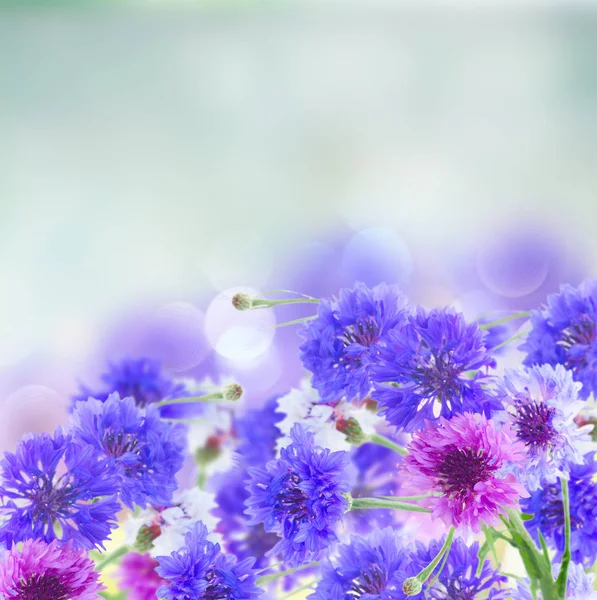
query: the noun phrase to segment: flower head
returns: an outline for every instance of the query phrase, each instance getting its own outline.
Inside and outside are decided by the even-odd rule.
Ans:
[[[567,285],[561,287],[560,293],[548,296],[547,306],[542,309],[532,311],[531,316],[532,329],[521,349],[527,353],[524,363],[529,366],[540,364],[561,364],[573,372],[574,379],[583,385],[580,391],[581,398],[586,399],[592,393],[597,393],[597,280],[584,282],[577,289]]]
[[[349,491],[350,485],[346,471],[349,460],[348,453],[343,451],[335,452],[315,446],[313,435],[297,424],[291,431],[292,444],[281,450],[279,459],[270,461],[264,468],[249,468],[250,481],[247,488],[250,494],[247,504],[247,514],[251,516],[250,525],[263,523],[266,532],[275,532],[282,538],[272,550],[270,554],[281,554],[284,561],[297,565],[318,559],[337,538],[334,529],[348,507],[348,502],[342,494]]]
[[[20,541],[36,538],[49,542],[60,537],[62,541],[72,540],[74,547],[91,549],[97,546],[101,547],[116,524],[115,518],[121,507],[114,497],[119,488],[117,479],[92,445],[80,445],[59,429],[52,436],[46,433],[27,437],[18,443],[15,454],[7,452],[2,462],[2,481],[0,485],[0,515],[4,518],[0,525],[0,539],[8,546]],[[58,536],[57,529],[62,531]]]
[[[466,531],[470,528],[475,532],[479,532],[482,524],[493,525],[499,523],[499,515],[508,507],[515,507],[520,497],[528,495],[524,487],[510,471],[525,460],[524,445],[515,440],[514,433],[507,424],[500,429],[483,415],[466,413],[447,420],[442,418],[438,427],[429,423],[425,429],[415,434],[408,446],[410,453],[404,460],[404,474],[411,478],[410,483],[422,493],[436,494],[423,501],[431,509],[433,518],[439,517],[448,526],[453,525]]]
[[[95,564],[83,551],[73,549],[71,544],[59,545],[56,540],[48,544],[41,540],[27,540],[19,550],[16,545],[5,553],[4,560],[0,562],[0,597],[5,599],[26,600],[99,600],[98,593],[104,588],[99,581],[99,573],[94,570]]]
[[[372,360],[388,332],[404,320],[406,313],[406,300],[397,287],[383,284],[370,288],[358,282],[354,288],[341,290],[339,297],[321,301],[316,318],[306,325],[303,334],[305,341],[300,347],[300,356],[304,366],[313,373],[312,384],[325,402],[338,400],[344,397],[350,400],[356,397],[365,398],[371,390],[370,371]]]
[[[309,596],[309,600],[327,600],[331,598],[373,600],[401,600],[405,597],[401,590],[404,579],[417,574],[417,570],[410,558],[409,553],[399,542],[395,532],[389,527],[382,530],[376,530],[367,538],[352,536],[349,544],[339,544],[337,556],[334,561],[324,560],[321,567],[321,578],[314,593]]]
[[[579,428],[574,420],[584,403],[578,399],[578,391],[581,385],[573,381],[572,374],[561,365],[544,365],[523,369],[507,371],[502,383],[499,395],[507,410],[507,419],[512,425],[518,440],[524,443],[527,449],[528,459],[523,474],[527,488],[532,491],[541,485],[541,480],[551,484],[560,476],[567,476],[571,465],[584,463],[583,454],[589,450],[591,425]]]
[[[428,313],[421,309],[407,319],[403,325],[388,333],[386,343],[379,351],[379,357],[376,364],[372,369],[372,378],[376,383],[375,390],[372,396],[379,404],[388,421],[397,427],[412,431],[420,429],[426,420],[437,422],[440,417],[446,418],[464,411],[488,414],[497,405],[485,388],[491,380],[481,369],[494,366],[495,362],[485,347],[483,333],[476,324],[467,324],[462,314],[447,308],[432,310]]]
[[[471,546],[467,546],[461,538],[455,538],[452,544],[443,569],[435,568],[439,573],[437,579],[430,587],[426,594],[420,594],[421,600],[425,597],[435,600],[471,600],[481,597],[491,600],[504,600],[510,597],[510,590],[504,586],[508,579],[494,569],[489,560],[485,560],[482,565],[479,565],[479,543],[475,542]],[[433,541],[427,546],[419,542],[416,543],[415,551],[411,554],[411,559],[417,566],[418,570],[425,568],[439,552],[445,539]]]
[[[120,587],[127,591],[127,598],[130,600],[155,600],[157,590],[167,582],[156,573],[155,568],[160,564],[148,554],[138,554],[133,552],[125,555],[122,560],[120,566]]]
[[[572,559],[576,562],[591,566],[597,557],[597,522],[595,518],[595,507],[597,503],[597,484],[594,480],[597,473],[597,466],[592,453],[585,455],[585,465],[571,464],[569,476],[569,491],[571,518],[571,545]],[[534,538],[539,541],[538,531],[541,531],[549,546],[557,550],[556,559],[561,559],[565,541],[563,503],[560,483],[545,483],[527,499],[521,502],[521,510],[535,516],[524,524]]]
[[[215,600],[247,600],[258,597],[263,591],[255,585],[255,572],[252,568],[254,562],[251,558],[238,562],[234,556],[221,554],[219,545],[207,541],[207,528],[199,521],[186,536],[184,547],[168,556],[158,556],[159,565],[155,571],[167,582],[157,592],[158,597],[168,600],[194,599]]]
[[[114,392],[118,393],[122,398],[131,396],[139,407],[144,407],[150,404],[156,403],[166,398],[185,397],[186,393],[185,386],[167,377],[162,371],[159,361],[143,357],[141,358],[125,358],[119,362],[109,363],[108,369],[101,377],[102,387],[92,390],[82,384],[80,391],[73,399],[73,409],[78,401],[84,401],[91,397],[104,401]]]
[[[135,503],[141,506],[147,504],[168,505],[176,486],[175,474],[183,467],[185,445],[184,427],[161,421],[157,406],[149,405],[144,409],[138,407],[132,397],[122,399],[115,392],[104,402],[92,398],[78,404],[72,416],[74,437],[83,444],[91,445],[106,457],[110,469],[114,471],[120,483],[120,496],[124,504],[132,508]]]

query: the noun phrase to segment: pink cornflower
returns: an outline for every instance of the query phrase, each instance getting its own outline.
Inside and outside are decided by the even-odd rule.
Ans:
[[[120,587],[128,592],[127,598],[130,600],[156,600],[157,596],[156,592],[160,587],[166,583],[154,570],[160,564],[148,554],[129,553],[123,559],[120,566],[120,577],[121,575]]]
[[[94,563],[87,555],[85,551],[73,549],[71,543],[60,546],[56,540],[50,543],[40,540],[26,540],[20,550],[15,546],[9,551],[5,552],[4,560],[0,565],[0,598],[24,600],[95,600],[99,598],[98,592],[105,588],[98,581],[99,573],[94,570]]]
[[[525,449],[508,425],[498,429],[494,423],[481,414],[464,413],[455,416],[448,420],[441,418],[438,426],[427,422],[424,430],[415,434],[408,446],[409,455],[405,457],[403,469],[415,488],[432,495],[423,501],[432,511],[432,518],[440,518],[448,527],[453,525],[464,533],[468,531],[479,532],[482,524],[493,525],[499,523],[499,514],[503,514],[507,508],[516,506],[520,497],[527,497],[528,493],[513,473],[525,459]]]

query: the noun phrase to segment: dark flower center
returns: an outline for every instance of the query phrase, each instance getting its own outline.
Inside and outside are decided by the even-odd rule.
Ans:
[[[225,579],[222,575],[219,570],[215,568],[212,568],[206,573],[205,578],[208,583],[207,587],[201,592],[200,599],[211,600],[228,600],[235,597],[233,588],[226,583]]]
[[[31,503],[30,513],[33,520],[37,520],[46,523],[51,523],[56,517],[65,517],[69,516],[73,504],[77,496],[77,492],[69,482],[63,483],[62,478],[55,484],[50,476],[45,475],[36,479],[38,487],[30,491],[27,495],[27,497]]]
[[[447,449],[436,469],[436,474],[440,485],[447,496],[456,498],[463,501],[469,498],[477,484],[487,480],[497,468],[485,454],[482,449],[452,447]]]
[[[591,317],[585,313],[580,316],[577,322],[570,324],[567,328],[562,331],[562,337],[558,343],[568,352],[564,363],[567,368],[578,368],[586,365],[586,353],[570,353],[571,348],[578,345],[585,346],[589,346],[596,339],[596,330],[595,323]]]
[[[460,396],[461,390],[461,383],[459,377],[462,371],[462,367],[454,363],[451,353],[442,351],[436,354],[431,352],[424,344],[415,358],[417,363],[412,372],[412,380],[420,387],[422,395],[430,397],[439,397],[442,401]]]
[[[555,413],[555,409],[544,404],[533,401],[530,403],[526,403],[518,402],[516,406],[517,411],[514,417],[514,422],[518,438],[524,442],[527,447],[534,451],[541,449],[545,449],[549,447],[556,434],[552,421]]]
[[[355,324],[346,326],[343,334],[341,338],[345,347],[355,343],[364,346],[369,347],[378,341],[380,332],[379,327],[375,319],[371,316],[370,316],[358,321]]]
[[[459,577],[443,583],[436,583],[429,592],[429,596],[434,600],[475,600],[478,591],[475,586],[464,586],[461,577]]]
[[[277,519],[281,521],[285,521],[284,532],[285,537],[292,537],[297,530],[300,524],[313,519],[313,516],[307,505],[308,496],[298,487],[302,481],[299,476],[291,472],[283,480],[280,491],[276,494],[273,507],[273,512]]]
[[[29,578],[20,580],[18,586],[17,595],[18,600],[68,600],[72,594],[70,587],[57,575],[50,573],[33,574]]]
[[[109,430],[105,432],[102,445],[107,455],[118,458],[127,453],[138,453],[139,449],[139,444],[137,436],[132,434],[128,434],[121,432],[115,433]]]
[[[346,593],[348,597],[357,599],[366,594],[372,594],[379,595],[384,589],[386,585],[386,579],[385,574],[379,565],[375,564],[370,564],[368,569],[362,572],[350,582],[351,587]]]

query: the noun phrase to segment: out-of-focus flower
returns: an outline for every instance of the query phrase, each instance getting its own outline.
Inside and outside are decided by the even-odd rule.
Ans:
[[[532,329],[520,349],[527,353],[524,363],[528,366],[546,364],[561,364],[573,372],[575,380],[583,384],[579,393],[582,399],[587,399],[591,393],[597,394],[597,280],[583,282],[577,289],[567,285],[562,286],[559,293],[548,296],[547,305],[542,309],[531,311]]]
[[[120,488],[116,475],[108,467],[107,462],[92,445],[82,445],[75,443],[69,434],[57,429],[53,436],[46,433],[28,436],[19,443],[14,454],[6,452],[2,464],[2,481],[0,488],[1,509],[0,539],[8,548],[14,543],[35,538],[49,542],[59,538],[63,541],[72,540],[74,547],[89,549],[102,546],[116,524],[116,515],[121,507],[115,496]]]
[[[494,366],[495,362],[485,347],[483,333],[475,323],[467,324],[462,314],[448,308],[432,310],[428,313],[421,309],[407,319],[405,323],[388,334],[386,344],[379,349],[379,357],[372,369],[372,378],[376,383],[372,397],[379,402],[382,412],[390,423],[407,431],[416,431],[424,426],[425,421],[437,422],[440,417],[448,418],[457,413],[468,412],[483,413],[489,416],[491,409],[499,406],[487,391],[487,385],[493,380],[482,370]]]
[[[402,592],[402,583],[406,578],[417,574],[416,566],[412,562],[408,552],[399,542],[395,532],[389,527],[382,530],[375,531],[367,538],[352,536],[349,544],[338,545],[337,557],[332,561],[324,560],[321,567],[321,578],[314,593],[309,596],[309,600],[322,600],[356,598],[371,600],[402,600],[405,596]]]
[[[483,415],[465,413],[448,420],[441,418],[438,426],[428,423],[425,429],[415,434],[408,446],[409,453],[404,460],[404,476],[410,478],[410,484],[422,494],[433,494],[421,503],[432,509],[432,517],[439,518],[448,526],[454,525],[465,532],[469,530],[479,533],[482,524],[494,525],[499,523],[499,515],[504,513],[506,508],[516,506],[520,497],[529,495],[511,471],[525,460],[524,444],[516,441],[514,433],[507,424],[500,429]]]
[[[489,560],[485,560],[480,568],[479,561],[479,543],[476,542],[469,546],[460,538],[454,539],[445,563],[441,571],[439,565],[433,572],[438,577],[425,593],[420,594],[414,597],[422,599],[426,597],[435,600],[441,600],[487,598],[489,600],[504,600],[510,597],[511,590],[506,586],[507,578],[494,569]],[[411,555],[411,559],[417,566],[418,572],[426,567],[436,557],[446,539],[431,541],[428,546],[416,541],[415,551]],[[430,580],[435,579],[432,573]]]
[[[589,451],[591,442],[589,434],[593,426],[587,425],[579,428],[574,419],[585,403],[578,399],[578,390],[582,385],[573,381],[572,374],[561,365],[544,365],[523,369],[506,371],[498,394],[507,411],[507,420],[511,423],[519,441],[523,442],[527,449],[528,460],[522,475],[527,488],[531,491],[536,490],[543,480],[547,483],[554,483],[559,476],[567,476],[572,464],[584,464],[583,455]]]
[[[120,483],[120,498],[126,506],[168,505],[177,486],[175,475],[183,465],[186,445],[184,426],[173,425],[161,419],[158,408],[152,404],[140,409],[132,397],[122,399],[115,392],[104,402],[91,398],[85,402],[78,403],[72,415],[73,433],[76,440],[83,444],[88,444],[107,457],[109,468],[114,471]]]
[[[188,395],[184,384],[174,380],[165,375],[161,368],[160,362],[154,359],[142,357],[140,358],[126,358],[118,362],[109,363],[107,371],[101,375],[102,385],[96,389],[90,389],[86,385],[82,385],[77,395],[73,397],[73,408],[76,407],[77,402],[86,400],[90,397],[103,401],[107,400],[112,393],[118,393],[121,398],[130,397],[134,398],[136,404],[141,407],[158,402],[164,399],[182,397]]]
[[[238,562],[234,556],[222,554],[219,545],[207,541],[207,528],[200,522],[185,536],[185,545],[168,556],[158,556],[157,573],[168,582],[158,590],[157,597],[170,600],[201,598],[208,600],[223,599],[248,600],[262,595],[262,590],[255,585],[256,574],[252,567],[254,562],[251,558]]]
[[[282,538],[272,550],[271,554],[280,554],[285,561],[295,566],[319,559],[337,538],[334,529],[349,506],[344,494],[350,490],[350,483],[347,471],[349,456],[346,452],[334,452],[316,446],[312,434],[306,431],[299,425],[295,425],[291,432],[292,444],[281,450],[279,459],[270,461],[264,468],[249,468],[250,481],[247,486],[250,496],[247,501],[247,514],[251,516],[250,525],[263,523],[266,531],[276,533]]]
[[[371,391],[370,368],[379,347],[389,332],[403,321],[406,315],[406,299],[397,287],[380,284],[371,289],[359,282],[353,289],[342,289],[338,298],[323,299],[319,305],[317,317],[306,325],[302,333],[305,340],[298,351],[305,367],[313,373],[312,385],[320,394],[324,402],[337,401],[344,397],[349,400],[359,397],[363,400]]]
[[[592,453],[585,455],[585,465],[571,465],[569,479],[569,491],[571,518],[571,545],[572,559],[576,562],[591,566],[597,557],[597,523],[595,516],[597,501],[597,484],[595,480],[597,473],[597,466]],[[521,510],[535,516],[524,523],[535,540],[539,541],[538,531],[541,531],[549,546],[557,550],[556,559],[561,559],[565,541],[563,503],[560,483],[545,484],[527,499],[521,502]]]
[[[595,575],[592,573],[586,573],[582,565],[571,561],[568,567],[568,574],[566,594],[566,600],[597,600],[597,593],[594,589],[594,583]],[[533,600],[533,597],[528,580],[519,580],[517,583],[517,588],[511,592],[510,597],[514,600]],[[561,565],[555,562],[552,566],[552,573],[555,581],[559,573]],[[537,600],[543,599],[540,590],[537,595]]]
[[[4,560],[0,562],[0,597],[4,599],[33,600],[98,600],[100,591],[105,588],[99,581],[99,573],[95,571],[95,564],[82,550],[74,550],[71,543],[60,545],[56,539],[49,544],[41,540],[26,540],[20,549],[16,545],[4,555]]]
[[[234,428],[237,439],[236,451],[240,454],[245,465],[251,465],[264,464],[275,457],[276,441],[280,434],[277,424],[283,418],[276,410],[278,404],[276,398],[272,398],[264,404],[262,408],[249,410],[243,415],[234,419]]]
[[[125,555],[120,563],[119,582],[120,587],[127,592],[127,600],[154,600],[157,598],[156,591],[167,582],[159,576],[155,570],[159,563],[153,558],[147,554],[140,554],[132,552]]]

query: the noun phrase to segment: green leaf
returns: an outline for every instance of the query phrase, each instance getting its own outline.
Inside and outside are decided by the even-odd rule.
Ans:
[[[534,514],[521,513],[521,517],[522,521],[528,521],[532,520],[535,516]]]

